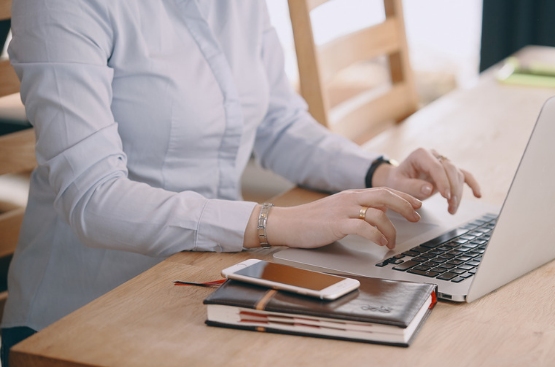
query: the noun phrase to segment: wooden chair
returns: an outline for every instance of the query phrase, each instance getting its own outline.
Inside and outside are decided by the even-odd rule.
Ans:
[[[19,97],[19,81],[8,60],[0,60],[0,125],[4,134],[0,136],[0,178],[5,178],[5,175],[22,174],[28,174],[36,165],[34,148],[36,143],[33,129],[29,129],[30,125],[24,118],[24,109]],[[2,314],[5,301],[7,297],[6,285],[7,268],[15,249],[25,208],[20,205],[4,200],[11,193],[3,192],[0,196],[0,286],[3,290],[0,294],[0,320]],[[0,0],[0,20],[10,19],[11,13],[11,0]]]
[[[312,24],[310,16],[312,11],[329,0],[288,0],[296,50],[299,73],[300,93],[308,103],[309,111],[316,120],[333,131],[342,134],[360,144],[368,140],[396,122],[400,122],[418,109],[418,99],[409,62],[402,8],[402,0],[383,0],[385,15],[385,21],[335,39],[323,45],[315,45]],[[381,58],[385,60],[385,69],[389,71],[389,84],[376,90],[368,91],[356,86],[346,87],[336,84],[337,76],[347,68],[359,66],[359,70],[364,69],[364,62]]]

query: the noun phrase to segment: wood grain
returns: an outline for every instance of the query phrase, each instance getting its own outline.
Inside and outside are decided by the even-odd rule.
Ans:
[[[172,280],[208,281],[219,278],[221,269],[247,258],[271,259],[274,252],[281,248],[251,250],[233,254],[197,253],[178,253],[14,347],[11,366],[221,366],[396,366],[458,367],[469,366],[555,366],[555,262],[549,263],[471,304],[438,303],[410,348],[401,348],[307,337],[270,334],[205,326],[206,311],[202,301],[212,290],[203,288],[173,286]],[[491,69],[474,88],[453,93],[419,111],[402,124],[374,139],[366,148],[383,150],[399,159],[419,145],[431,146],[475,172],[483,187],[485,200],[500,204],[505,195],[529,134],[545,99],[554,94],[554,90],[499,85],[494,81]],[[273,200],[278,205],[293,205],[317,199],[326,195],[297,188]],[[529,48],[524,51],[526,55],[546,49]]]

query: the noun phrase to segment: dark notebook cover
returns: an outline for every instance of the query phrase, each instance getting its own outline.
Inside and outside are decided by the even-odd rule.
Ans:
[[[306,315],[324,318],[388,325],[405,329],[432,294],[433,299],[430,309],[436,304],[435,292],[437,287],[432,284],[416,283],[361,277],[353,277],[361,282],[360,288],[336,300],[327,301],[283,291],[277,291],[264,287],[231,280],[226,281],[222,286],[204,300],[204,304],[213,304],[252,309],[296,315]],[[234,324],[224,324],[207,320],[207,324],[212,325],[245,328],[263,331],[256,328]],[[286,333],[288,331],[267,329],[266,331]],[[300,334],[290,330],[289,333]],[[425,316],[420,323],[425,322]],[[381,342],[377,340],[372,342]]]

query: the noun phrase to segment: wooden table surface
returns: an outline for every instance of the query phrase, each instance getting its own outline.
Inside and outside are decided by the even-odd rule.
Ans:
[[[231,254],[197,253],[179,253],[50,326],[12,349],[11,366],[307,366],[555,366],[555,262],[550,263],[471,304],[439,303],[410,348],[400,348],[370,344],[208,327],[204,323],[207,314],[201,302],[213,289],[173,286],[173,280],[207,281],[220,278],[221,269],[248,258],[271,259],[272,254],[281,248],[260,249]],[[500,204],[505,195],[543,101],[555,94],[555,89],[508,86],[497,84],[491,72],[483,75],[479,83],[471,88],[457,91],[422,109],[402,124],[378,137],[364,148],[378,150],[400,159],[419,146],[432,147],[475,174],[483,186],[484,200]],[[275,200],[278,205],[292,205],[319,198],[321,194],[295,189]],[[543,57],[553,57],[555,50],[528,48],[519,56],[528,57],[539,54]]]

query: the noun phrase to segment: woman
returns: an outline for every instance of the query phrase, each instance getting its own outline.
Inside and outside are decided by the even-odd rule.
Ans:
[[[350,234],[358,234],[378,244],[393,248],[396,230],[384,214],[385,209],[397,211],[410,221],[417,221],[420,201],[438,191],[448,200],[451,214],[457,210],[465,181],[479,197],[479,187],[471,175],[429,151],[419,148],[396,168],[379,155],[362,151],[359,147],[319,126],[307,113],[305,104],[291,89],[283,70],[283,57],[275,31],[269,23],[264,1],[216,1],[172,0],[149,2],[99,0],[82,2],[14,0],[10,57],[20,78],[22,98],[37,135],[37,168],[32,175],[29,202],[19,243],[9,274],[9,297],[4,315],[3,332],[11,341],[39,330],[178,251],[235,251],[268,244],[301,247],[319,247]],[[269,215],[265,234],[258,236],[257,225],[261,207],[255,203],[241,201],[239,179],[252,152],[263,167],[269,168],[297,184],[339,193],[309,204],[288,208],[264,208],[262,215]]]

